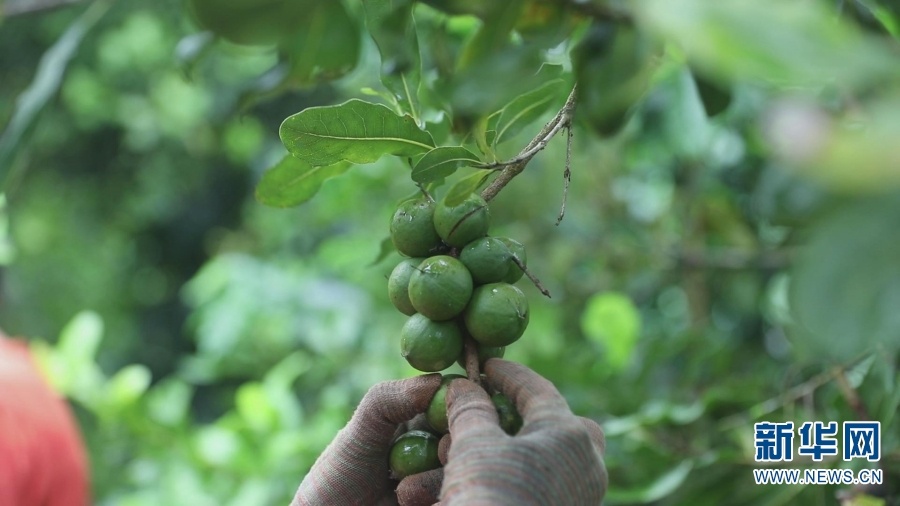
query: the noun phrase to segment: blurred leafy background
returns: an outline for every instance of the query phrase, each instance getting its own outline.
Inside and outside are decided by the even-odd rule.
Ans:
[[[900,462],[898,349],[900,345],[900,89],[897,41],[900,11],[891,1],[595,1],[519,2],[530,15],[514,29],[517,37],[540,45],[545,62],[574,62],[584,97],[576,126],[567,216],[557,228],[566,144],[557,139],[493,202],[494,234],[514,237],[527,246],[529,265],[554,296],[550,300],[523,284],[533,307],[529,330],[506,354],[555,382],[577,413],[600,421],[607,431],[611,488],[606,504],[839,504],[896,504]],[[257,182],[285,153],[277,132],[282,119],[305,108],[393,91],[397,77],[366,33],[360,1],[341,2],[353,22],[274,47],[237,45],[203,32],[180,1],[41,2],[8,0],[0,9],[0,170],[5,190],[1,323],[8,334],[28,337],[59,388],[71,399],[90,450],[95,498],[99,505],[194,504],[286,504],[308,468],[374,382],[416,374],[399,355],[398,331],[403,322],[386,297],[386,278],[399,255],[377,261],[395,204],[415,190],[402,161],[385,158],[325,182],[312,202],[286,210],[264,206],[253,197]],[[862,491],[838,487],[752,485],[754,421],[856,420],[864,418],[882,421],[883,467],[891,487]],[[465,128],[475,111],[528,90],[503,87],[516,72],[521,53],[490,52],[483,8],[463,0],[416,5],[423,54],[459,53],[477,62],[450,68],[450,83],[422,74],[422,109],[436,128]],[[547,114],[509,140],[509,154],[538,130]],[[329,61],[306,62],[309,41],[324,43]],[[374,30],[380,46],[396,50],[398,61],[409,47]],[[458,114],[451,121],[437,113],[440,97],[448,97]],[[831,460],[795,466],[860,467],[861,463]],[[609,23],[618,23],[616,43],[606,52]],[[664,52],[624,47],[632,37]],[[631,77],[642,76],[647,85],[635,91]],[[638,65],[619,56],[641,53]],[[621,90],[612,101],[602,90]]]

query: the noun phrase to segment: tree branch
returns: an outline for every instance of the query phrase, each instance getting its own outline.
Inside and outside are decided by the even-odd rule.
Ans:
[[[572,144],[573,134],[571,125],[566,127],[567,135],[567,142],[565,167],[563,176],[564,180],[564,187],[561,208],[556,222],[556,226],[559,226],[565,215],[569,188],[571,181],[571,166]]]
[[[487,201],[491,200],[515,177],[522,172],[534,156],[546,147],[547,143],[559,132],[571,124],[576,102],[576,88],[573,88],[562,108],[527,145],[517,156],[507,161],[481,165],[477,167],[489,169],[503,168],[498,177],[482,192],[481,196]]]

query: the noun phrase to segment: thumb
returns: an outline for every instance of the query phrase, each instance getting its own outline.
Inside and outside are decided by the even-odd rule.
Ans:
[[[454,441],[462,441],[470,438],[493,437],[501,437],[506,435],[499,425],[499,419],[496,409],[487,394],[481,387],[466,379],[455,379],[449,384],[446,399],[449,425],[449,429]]]

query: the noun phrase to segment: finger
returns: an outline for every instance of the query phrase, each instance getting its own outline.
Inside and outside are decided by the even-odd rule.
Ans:
[[[487,394],[481,387],[470,381],[463,379],[455,379],[449,383],[446,399],[450,432],[457,441],[468,438],[499,437],[505,435],[499,424],[499,419],[496,409]]]
[[[513,402],[523,419],[524,423],[523,432],[531,424],[531,431],[550,426],[557,422],[562,418],[571,416],[571,411],[566,401],[552,383],[525,366],[514,362],[494,358],[487,361],[485,369],[487,379],[494,388],[508,396]]]
[[[425,472],[412,475],[405,478],[400,482],[396,490],[397,498],[400,506],[429,506],[438,501],[443,479],[443,469],[439,468]]]
[[[377,384],[369,390],[360,403],[349,424],[355,426],[361,424],[365,425],[365,432],[371,434],[385,434],[376,441],[371,441],[372,444],[389,444],[398,424],[408,421],[426,410],[429,403],[434,394],[440,386],[441,374],[429,374],[406,379],[389,381]]]
[[[442,466],[447,464],[448,457],[448,453],[450,448],[451,442],[451,438],[450,434],[446,434],[440,439],[438,449],[438,454],[439,460]]]
[[[593,420],[582,417],[577,417],[587,431],[593,445],[597,449],[601,456],[605,455],[605,434],[601,427]]]

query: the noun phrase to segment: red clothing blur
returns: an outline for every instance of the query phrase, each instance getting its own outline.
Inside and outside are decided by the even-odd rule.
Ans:
[[[89,488],[86,456],[75,421],[64,400],[54,393],[41,375],[31,357],[26,343],[0,337],[0,506],[86,506],[89,502]]]

